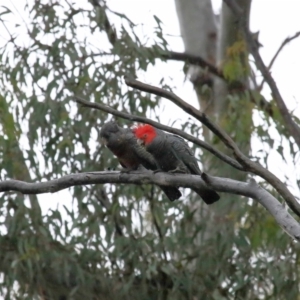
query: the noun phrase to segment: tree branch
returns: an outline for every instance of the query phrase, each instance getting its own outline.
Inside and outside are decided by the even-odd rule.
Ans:
[[[300,36],[300,30],[293,35],[294,36],[288,37],[284,40],[280,46],[272,59],[269,64],[267,68],[269,69],[267,70],[271,70],[272,67],[279,54],[285,46],[293,40]],[[259,87],[259,90],[261,90],[265,81],[265,79],[264,77]]]
[[[196,65],[208,70],[209,72],[218,77],[224,80],[226,80],[224,75],[223,72],[200,56],[191,54],[178,52],[171,51],[167,52],[163,52],[160,57],[170,60],[181,61],[189,63],[193,65]],[[241,83],[240,84],[244,86],[244,85],[245,84]]]
[[[172,92],[165,90],[161,88],[146,84],[132,78],[126,77],[124,82],[129,86],[136,89],[163,97],[170,100],[184,111],[199,121],[209,129],[217,136],[219,137],[228,148],[233,149],[236,145],[228,134],[221,128],[216,124],[215,124],[207,117],[205,113],[202,112],[198,109],[189,104]]]
[[[276,221],[281,227],[285,232],[298,241],[300,241],[300,224],[292,217],[281,203],[273,196],[267,191],[261,187],[252,178],[248,183],[234,180],[215,177],[210,176],[202,172],[202,177],[209,186],[217,191],[222,192],[232,193],[245,196],[254,199],[259,202],[262,206],[266,208],[269,213],[274,217]]]
[[[168,60],[172,60],[185,62],[202,67],[203,69],[207,69],[209,72],[227,82],[236,89],[246,90],[249,91],[251,102],[264,111],[270,116],[273,117],[274,113],[272,106],[269,102],[268,103],[262,95],[259,99],[253,95],[253,91],[242,82],[237,80],[233,82],[226,79],[222,71],[204,59],[200,56],[186,53],[171,51],[162,51],[157,56],[158,59],[160,57]],[[89,55],[83,56],[84,59],[93,56],[110,55],[106,53],[96,53]],[[149,47],[145,49],[150,50]]]
[[[64,176],[59,179],[56,179],[45,182],[33,183],[17,180],[8,180],[0,182],[0,192],[15,191],[25,194],[31,194],[54,193],[67,188],[80,185],[101,184],[107,183],[140,184],[145,184],[150,183],[167,186],[178,186],[203,189],[208,187],[198,175],[177,174],[173,174],[161,172],[156,173],[152,171],[146,170],[141,171],[126,172],[112,171],[89,172],[72,174]]]
[[[285,46],[293,40],[300,36],[300,31],[299,31],[297,32],[293,35],[294,36],[288,37],[282,42],[282,43],[275,54],[270,63],[268,66],[269,71],[272,67],[275,61],[279,54]]]
[[[278,192],[285,200],[291,209],[300,217],[300,204],[296,200],[290,191],[289,191],[284,183],[272,173],[270,172],[258,163],[251,161],[247,156],[243,154],[235,143],[229,135],[220,127],[212,121],[202,112],[186,102],[182,99],[173,93],[154,86],[152,86],[130,78],[125,79],[126,84],[132,87],[142,91],[151,93],[165,98],[170,100],[179,107],[192,116],[198,120],[214,133],[215,135],[219,137],[224,144],[230,149],[237,160],[244,168],[246,170],[261,177],[274,187]]]
[[[239,21],[241,27],[244,32],[245,38],[249,48],[250,53],[251,53],[255,60],[257,68],[258,68],[266,82],[267,82],[271,90],[274,100],[276,103],[280,113],[282,117],[286,127],[300,149],[300,129],[296,123],[293,120],[287,108],[278,88],[275,81],[271,75],[267,67],[264,63],[259,53],[258,48],[256,43],[253,39],[252,35],[244,21],[241,17],[241,11],[239,7],[234,0],[223,0],[232,10],[236,15],[238,17]]]
[[[0,182],[0,192],[15,191],[25,194],[30,194],[53,193],[71,187],[81,185],[112,183],[119,184],[150,184],[148,183],[170,186],[179,186],[191,188],[207,188],[208,185],[217,191],[241,195],[255,199],[268,210],[282,228],[292,237],[300,242],[300,226],[296,221],[285,209],[283,205],[268,192],[255,183],[253,180],[249,183],[242,182],[224,178],[209,176],[203,172],[202,179],[200,176],[188,174],[173,174],[160,172],[156,173],[146,170],[142,171],[133,171],[129,173],[124,173],[116,171],[88,172],[84,173],[72,174],[53,180],[46,182],[31,183],[15,180],[9,180]]]
[[[272,118],[274,114],[273,109],[270,103],[266,101],[262,95],[259,99],[253,95],[253,91],[241,81],[236,80],[233,82],[225,78],[223,71],[219,69],[201,57],[201,56],[178,52],[169,51],[167,52],[161,52],[160,57],[170,60],[181,61],[200,66],[204,69],[208,70],[209,72],[225,81],[236,89],[246,90],[249,91],[250,98],[253,103],[258,107],[267,113],[268,113]]]
[[[160,52],[159,56],[165,59],[179,61],[183,61],[195,65],[197,65],[207,70],[214,75],[228,82],[221,70],[216,67],[200,56],[186,53],[182,53],[173,51],[164,51]],[[98,0],[92,0],[92,3],[95,8],[99,10],[99,12],[104,19],[104,28],[108,38],[108,39],[113,47],[116,43],[117,39],[117,34],[115,28],[111,24],[107,15],[104,7],[100,4]],[[272,107],[264,98],[265,97],[260,97],[259,101],[254,97],[252,91],[242,82],[237,80],[234,83],[229,81],[229,83],[237,88],[249,90],[250,98],[252,102],[266,112],[272,117],[274,115]],[[152,48],[144,48],[149,50]]]
[[[178,135],[190,141],[204,149],[205,149],[217,157],[233,167],[239,170],[244,171],[244,169],[237,161],[230,157],[224,154],[223,153],[207,143],[192,136],[186,133],[181,130],[173,128],[151,120],[147,118],[130,114],[123,112],[121,112],[108,106],[103,104],[90,102],[83,99],[81,97],[75,96],[75,101],[87,107],[98,109],[116,116],[133,121],[144,123],[147,123],[165,131]]]
[[[194,65],[197,65],[207,70],[214,75],[228,82],[223,73],[222,70],[220,70],[212,64],[207,61],[200,56],[186,53],[182,53],[173,51],[164,51],[159,53],[159,57],[170,60],[181,61],[187,62]],[[104,7],[100,4],[98,0],[92,0],[93,7],[98,10],[104,20],[104,29],[111,44],[113,47],[116,43],[117,39],[117,34],[115,29],[110,22]],[[236,80],[233,85],[237,88],[245,89],[249,90],[251,101],[261,108],[261,109],[265,111],[272,117],[273,115],[273,110],[270,104],[262,97],[257,101],[256,97],[254,97],[251,90],[246,87],[244,83],[240,81]],[[100,54],[93,54],[94,57]],[[152,48],[144,48],[150,50]],[[228,83],[233,84],[233,81]]]

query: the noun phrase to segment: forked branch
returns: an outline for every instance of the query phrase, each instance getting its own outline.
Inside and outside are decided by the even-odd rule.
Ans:
[[[126,78],[125,81],[127,85],[142,91],[151,93],[165,98],[170,100],[179,107],[199,121],[214,133],[224,144],[229,150],[231,150],[234,156],[237,160],[244,168],[247,171],[257,175],[261,177],[274,187],[277,191],[285,200],[291,209],[300,217],[300,204],[299,204],[283,182],[272,173],[258,163],[252,161],[245,155],[241,151],[236,144],[228,134],[220,127],[211,120],[202,112],[185,101],[173,93],[157,87],[146,84],[131,78]]]

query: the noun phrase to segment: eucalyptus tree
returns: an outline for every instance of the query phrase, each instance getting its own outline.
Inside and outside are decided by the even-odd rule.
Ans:
[[[283,140],[289,142],[291,156],[295,160],[299,144],[299,119],[288,110],[272,76],[259,54],[259,46],[249,29],[250,1],[224,1],[218,26],[209,1],[175,1],[186,51],[181,53],[168,46],[161,20],[154,15],[156,25],[150,38],[142,34],[141,25],[136,24],[121,12],[113,11],[105,1],[70,2],[66,1],[29,1],[22,7],[1,6],[0,127],[0,160],[1,224],[0,247],[1,294],[8,299],[157,299],[258,299],[262,298],[295,299],[298,294],[298,242],[300,238],[299,204],[287,185],[267,169],[267,151],[260,158],[252,156],[250,136],[255,134],[261,142],[274,146],[274,140],[267,131],[271,125]],[[192,145],[205,170],[202,176],[146,171],[120,172],[117,159],[99,142],[98,135],[103,124],[114,117],[122,127],[130,127],[133,122],[147,123],[184,138]],[[170,64],[173,60],[182,61],[182,70],[193,82],[200,106],[195,107],[172,92],[172,81],[168,80],[170,74],[163,74],[159,86],[150,85],[146,78],[150,67],[156,68],[159,62]],[[161,102],[169,100],[189,115],[177,128],[161,123]],[[211,206],[199,205],[199,198],[190,189],[208,186],[221,193],[221,200]],[[69,188],[70,205],[44,212],[38,194],[49,193],[48,201],[65,201],[57,192]],[[171,203],[156,185],[178,186],[184,194],[180,200]],[[260,93],[262,84],[267,84],[272,92],[272,99],[265,99]],[[253,111],[259,112],[263,125],[255,126],[252,121]],[[261,74],[264,80],[260,83],[253,74]],[[278,147],[278,152],[283,155],[282,148]]]

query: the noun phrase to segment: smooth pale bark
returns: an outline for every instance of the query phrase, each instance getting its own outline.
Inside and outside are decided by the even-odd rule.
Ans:
[[[217,67],[222,68],[227,58],[227,49],[242,38],[235,18],[227,6],[223,2],[218,27],[215,24],[215,18],[210,0],[175,0],[181,32],[186,51],[204,58],[214,63]],[[238,145],[244,154],[248,155],[250,151],[250,142],[252,118],[251,117],[252,112],[247,105],[243,106],[248,110],[233,118],[231,103],[227,100],[228,93],[232,91],[226,82],[209,74],[205,76],[212,81],[196,80],[191,77],[200,105],[200,109],[206,113],[211,118],[217,120],[217,122],[234,140]],[[228,217],[237,210],[238,212],[240,204],[239,196],[227,194],[223,194],[218,204],[208,210],[203,205],[201,208],[202,216],[198,217],[207,219],[207,226],[206,233],[201,237],[205,238],[221,233],[227,235],[229,239],[234,235],[234,225],[235,221],[232,217]],[[236,170],[224,163],[218,161],[210,154],[204,153],[202,161],[204,170],[210,174],[245,181],[247,174]],[[231,155],[212,133],[204,127],[203,134],[206,142],[211,144],[227,154]],[[239,5],[243,8],[245,18],[249,19],[251,0],[239,1]],[[244,91],[239,91],[235,95],[244,102],[249,100],[245,98]],[[241,53],[241,59],[246,67],[248,63],[248,57],[247,53]],[[215,40],[212,42],[208,37],[211,32],[215,32]],[[245,76],[238,79],[246,83],[248,76],[245,72]],[[209,82],[210,89],[206,92],[203,85]],[[219,225],[214,222],[216,219],[223,220]],[[202,205],[198,202],[196,206]],[[245,123],[245,127],[240,125]],[[244,115],[248,116],[247,120]]]
[[[215,16],[212,9],[212,5],[210,0],[175,0],[176,7],[181,33],[185,48],[185,52],[190,54],[199,55],[204,59],[214,65],[216,64],[216,52],[217,28],[215,20]],[[209,114],[213,113],[213,108],[212,95],[209,89],[202,89],[203,85],[212,86],[213,80],[213,76],[205,70],[197,66],[189,66],[188,75],[196,90],[196,93],[202,110]]]
[[[175,0],[180,27],[181,32],[185,47],[186,52],[200,56],[207,60],[216,64],[221,69],[230,58],[227,51],[229,47],[234,47],[234,43],[243,41],[243,36],[238,27],[236,19],[226,4],[222,5],[218,35],[216,31],[215,19],[210,0]],[[203,81],[196,80],[191,76],[199,101],[201,110],[213,118],[217,117],[219,124],[227,130],[230,135],[232,131],[236,142],[247,156],[250,150],[250,140],[252,119],[251,118],[251,106],[244,104],[249,102],[245,95],[243,90],[234,91],[232,86],[228,87],[228,83],[216,77],[211,85],[213,97],[203,92]],[[242,118],[229,119],[234,115],[229,112],[235,109],[235,114],[238,108],[232,108],[227,96],[229,92],[235,97],[241,98],[243,105],[244,113],[240,114]],[[249,21],[251,0],[243,0],[238,3],[243,10],[244,18]],[[242,50],[240,54],[240,59],[243,69],[247,70],[248,66],[248,53]],[[207,142],[211,142],[213,135],[204,128],[204,136]],[[206,163],[205,169],[214,171],[216,167],[210,163]],[[246,83],[248,78],[247,72],[245,71],[244,77],[239,79]],[[212,33],[217,37],[218,41],[216,46],[216,41],[211,39]],[[225,173],[233,172],[224,165]],[[239,177],[235,179],[245,179],[244,173],[242,178]],[[212,173],[219,174],[219,170]],[[245,124],[243,127],[238,124]],[[244,115],[248,116],[247,120]],[[208,75],[212,79],[212,75]]]
[[[215,18],[212,10],[212,6],[210,0],[175,0],[176,7],[180,26],[181,35],[184,42],[186,52],[192,54],[197,55],[201,54],[202,57],[208,61],[214,64],[215,63],[215,59],[216,29]]]
[[[215,77],[214,84],[214,115],[218,123],[233,139],[243,153],[248,156],[250,152],[250,142],[252,126],[252,105],[243,88],[237,88],[233,79],[230,83]],[[217,48],[217,67],[223,70],[225,66],[231,63],[234,59],[238,59],[240,63],[238,72],[240,75],[237,79],[245,84],[247,88],[249,64],[248,66],[248,54],[246,44],[244,40],[242,31],[239,29],[237,19],[227,5],[223,2],[220,18],[220,23]],[[234,171],[227,165],[218,166],[212,158],[210,168],[218,172],[211,172],[220,176],[229,176],[233,179],[240,180],[245,180],[247,175],[244,173]],[[244,18],[249,27],[249,20],[251,4],[251,0],[240,0],[239,5],[242,9]],[[242,45],[240,51],[234,50],[236,56],[232,55],[229,50],[240,48],[236,45]],[[228,154],[231,154],[220,144],[218,149]],[[221,208],[226,211],[230,210],[230,206]],[[235,200],[231,201],[232,207],[236,205]]]
[[[91,172],[79,173],[67,175],[60,178],[48,181],[34,183],[16,180],[9,180],[0,182],[0,192],[4,192],[17,191],[26,194],[30,194],[53,193],[73,186],[110,183],[121,184],[151,184],[181,187],[194,188],[206,190],[208,185],[216,191],[245,196],[254,199],[264,207],[273,216],[276,221],[293,239],[300,240],[300,225],[278,200],[268,192],[257,184],[252,178],[249,183],[225,178],[213,177],[203,173],[201,177],[196,175],[186,174],[173,174],[161,172],[156,173],[152,171],[142,169],[142,170],[127,172],[109,171]],[[246,200],[239,198],[240,202]],[[207,207],[214,207],[216,204]]]

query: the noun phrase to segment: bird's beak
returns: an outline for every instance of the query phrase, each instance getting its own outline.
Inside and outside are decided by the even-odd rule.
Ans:
[[[103,137],[100,138],[100,143],[105,146],[107,146],[107,141],[108,143],[107,139],[106,139]]]
[[[144,141],[141,139],[137,139],[137,143],[142,146],[144,146]]]

